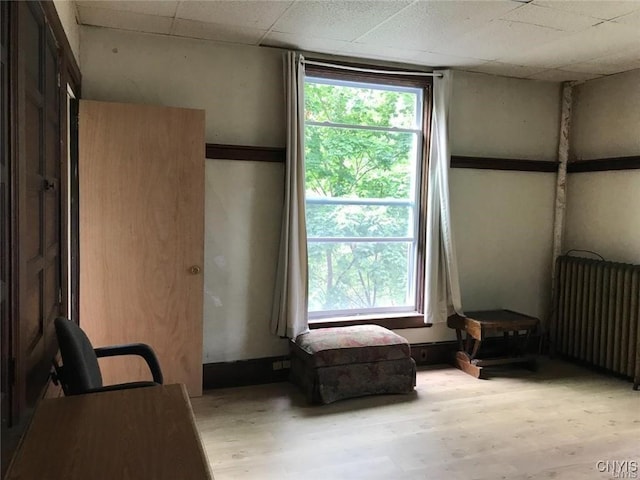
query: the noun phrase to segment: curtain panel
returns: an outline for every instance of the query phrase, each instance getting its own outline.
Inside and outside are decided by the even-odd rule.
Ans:
[[[304,86],[305,76],[303,56],[293,52],[286,52],[284,77],[285,83],[286,129],[285,191],[282,215],[281,235],[271,325],[272,332],[282,337],[294,338],[308,330],[308,284],[307,261],[307,242],[305,212],[304,126]]]
[[[452,73],[448,70],[437,72],[443,75],[434,77],[433,96],[433,105],[428,173],[428,197],[426,235],[425,298],[425,323],[438,323],[445,322],[448,316],[455,313],[463,316],[453,229],[451,223],[449,184],[450,152],[448,126],[450,101],[452,85]]]

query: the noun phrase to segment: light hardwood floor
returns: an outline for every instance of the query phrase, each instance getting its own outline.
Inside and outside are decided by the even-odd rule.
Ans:
[[[295,387],[287,383],[207,391],[203,397],[192,399],[197,422],[216,480],[245,479],[316,479],[327,480],[350,479],[433,479],[437,480],[478,479],[611,479],[615,474],[597,471],[597,461],[633,461],[640,465],[640,392],[633,391],[630,382],[598,374],[564,362],[542,358],[537,374],[516,368],[501,368],[490,380],[478,380],[448,366],[419,368],[415,393],[407,396],[375,396],[343,401],[324,406],[309,406]]]

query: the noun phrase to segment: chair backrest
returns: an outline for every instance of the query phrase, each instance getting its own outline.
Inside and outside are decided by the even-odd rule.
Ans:
[[[66,395],[81,394],[91,389],[103,387],[103,383],[97,357],[90,341],[84,332],[79,328],[77,324],[65,318],[60,317],[55,320],[55,328],[63,364],[62,369],[63,373],[61,380]]]

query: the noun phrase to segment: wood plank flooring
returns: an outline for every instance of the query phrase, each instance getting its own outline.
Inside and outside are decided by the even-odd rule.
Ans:
[[[293,385],[285,383],[207,391],[202,398],[192,399],[196,420],[216,480],[247,479],[309,480],[374,479],[496,480],[501,479],[615,479],[613,472],[598,472],[597,461],[632,461],[640,468],[640,392],[633,391],[630,382],[598,374],[564,362],[541,358],[538,373],[512,367],[498,369],[489,380],[479,380],[449,366],[419,368],[415,393],[407,396],[377,396],[348,400],[325,406],[309,406]]]

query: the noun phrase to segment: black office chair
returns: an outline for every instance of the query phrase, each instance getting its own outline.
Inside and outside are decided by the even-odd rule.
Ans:
[[[65,318],[61,317],[55,320],[55,328],[63,364],[59,365],[54,360],[54,370],[53,379],[56,384],[61,383],[66,396],[72,395],[151,386],[163,384],[163,377],[159,363],[153,350],[148,345],[140,343],[94,348],[86,335],[77,324]],[[144,359],[149,367],[154,381],[135,382],[104,386],[97,358],[103,357],[120,356],[122,355],[137,355]]]

